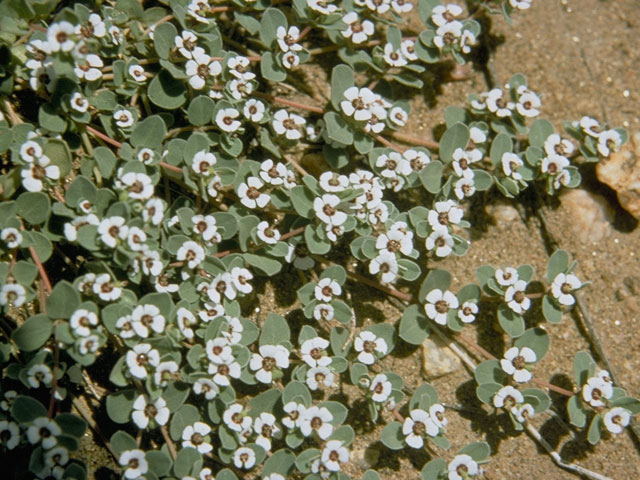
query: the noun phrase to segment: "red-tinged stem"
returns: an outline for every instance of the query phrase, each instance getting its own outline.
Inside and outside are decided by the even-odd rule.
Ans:
[[[169,164],[165,162],[159,162],[158,165],[167,170],[173,171],[178,173],[182,173],[183,172],[182,168]]]
[[[286,233],[282,235],[281,234],[280,240],[283,241],[285,240],[303,233],[306,227],[299,227]]]
[[[324,114],[325,110],[319,107],[315,106],[308,105],[278,97],[267,94],[260,92],[253,92],[252,95],[259,97],[274,103],[278,103],[284,105],[320,114]]]
[[[478,352],[488,360],[496,359],[492,354],[476,343],[463,335],[459,334],[455,338],[460,340],[464,343],[470,348]]]
[[[34,247],[29,247],[29,251],[33,260],[36,265],[41,278],[43,282],[43,286],[45,291],[47,295],[50,294],[53,289],[48,275],[35,250]],[[44,304],[42,307],[44,311]]]
[[[380,135],[375,135],[374,138],[376,140],[389,148],[390,148],[401,153],[406,149],[404,149],[394,144]]]
[[[91,126],[88,125],[85,127],[88,132],[94,136],[99,138],[117,148],[121,148],[123,144],[113,139]]]
[[[169,450],[171,456],[174,461],[177,457],[177,451],[175,445],[172,440],[168,432],[167,427],[163,425],[161,428],[161,431]]]
[[[570,397],[574,396],[575,394],[574,392],[570,391],[558,386],[552,384],[541,379],[533,378],[532,382],[540,386],[556,392],[565,396]]]
[[[431,150],[439,150],[439,143],[429,140],[402,133],[396,131],[390,134],[393,138],[401,142],[412,145],[423,146]]]
[[[301,32],[296,40],[296,43],[299,43],[311,30],[313,28],[309,25],[307,25]]]
[[[377,289],[382,292],[393,296],[399,299],[404,301],[409,302],[413,301],[413,296],[409,294],[399,291],[391,287],[384,286],[377,282],[368,278],[363,276],[356,273],[348,273],[348,276],[357,282],[359,282]]]

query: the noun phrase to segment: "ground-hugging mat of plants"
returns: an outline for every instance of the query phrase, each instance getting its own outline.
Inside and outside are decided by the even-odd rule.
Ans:
[[[634,0],[475,0],[444,2],[433,0],[240,0],[104,1],[2,0],[0,24],[0,454],[6,478],[249,479],[374,479],[640,478],[640,341],[637,335],[640,325],[640,52],[640,5]]]

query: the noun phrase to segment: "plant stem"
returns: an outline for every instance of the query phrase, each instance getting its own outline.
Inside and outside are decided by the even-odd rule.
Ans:
[[[101,139],[106,142],[117,148],[121,148],[123,144],[113,139],[91,126],[88,125],[85,127],[87,131],[88,132],[94,136]]]
[[[439,143],[429,140],[424,139],[396,131],[395,131],[390,134],[393,138],[401,142],[408,144],[420,146],[424,146],[430,150],[437,151],[439,148]]]
[[[319,107],[304,104],[290,100],[285,99],[280,97],[274,96],[261,92],[252,92],[252,95],[269,101],[273,103],[277,103],[299,109],[309,111],[320,114],[324,114],[325,110]]]
[[[172,440],[167,430],[167,429],[166,425],[162,425],[164,426],[161,426],[161,432],[164,438],[169,450],[171,456],[174,461],[177,457],[177,453],[175,445]]]

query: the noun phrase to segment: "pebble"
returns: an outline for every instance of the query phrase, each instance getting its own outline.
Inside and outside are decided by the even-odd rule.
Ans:
[[[564,207],[571,212],[567,217],[567,224],[581,243],[586,244],[597,242],[610,235],[611,231],[611,224],[614,218],[614,212],[604,197],[581,189],[568,189],[562,194],[561,199]]]
[[[626,144],[621,147],[620,151],[611,155],[609,159],[600,161],[596,168],[596,173],[599,180],[609,186],[616,191],[620,205],[636,219],[640,219],[640,132],[636,132]]]
[[[460,360],[438,337],[429,337],[423,342],[422,347],[423,371],[426,377],[430,379],[440,377],[458,370],[462,365]]]
[[[502,229],[507,227],[514,222],[518,220],[520,216],[518,210],[510,204],[500,202],[491,204],[486,207],[487,214],[491,217],[496,226]]]
[[[365,448],[361,447],[355,447],[351,452],[350,459],[357,465],[364,470],[374,467],[377,463],[379,459],[380,454],[380,450],[375,444],[369,446]]]

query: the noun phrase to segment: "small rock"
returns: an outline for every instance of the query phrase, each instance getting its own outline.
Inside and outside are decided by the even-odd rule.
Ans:
[[[422,343],[423,371],[427,378],[434,378],[442,376],[455,371],[461,367],[461,360],[448,348],[444,342],[437,337],[429,337]]]
[[[380,453],[380,449],[374,444],[369,446],[365,448],[361,447],[355,447],[351,452],[350,459],[357,465],[364,470],[374,467],[377,463],[379,459]]]
[[[596,171],[598,179],[612,188],[616,191],[621,206],[633,216],[637,219],[640,219],[640,132],[636,132],[631,138],[618,152],[611,155],[609,159],[601,161],[597,164]]]
[[[571,229],[582,243],[590,243],[597,242],[608,236],[611,230],[611,224],[614,218],[614,212],[604,197],[579,189],[567,189],[561,196],[562,202],[566,209],[570,210],[570,214],[567,218],[567,223]]]
[[[520,215],[517,209],[508,203],[503,203],[499,202],[499,203],[490,204],[486,209],[487,213],[493,220],[496,225],[501,228],[504,228],[509,225],[518,220]]]
[[[635,276],[628,276],[623,279],[623,283],[626,288],[634,295],[636,295],[640,294],[640,278]]]

